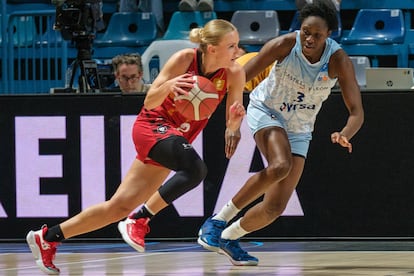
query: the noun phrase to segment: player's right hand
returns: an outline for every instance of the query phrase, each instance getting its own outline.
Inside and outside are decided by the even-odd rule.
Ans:
[[[188,91],[189,91],[194,87],[195,79],[194,79],[192,74],[190,73],[186,73],[184,74],[176,77],[170,80],[169,79],[170,90],[174,95],[175,96],[184,95],[188,95]]]

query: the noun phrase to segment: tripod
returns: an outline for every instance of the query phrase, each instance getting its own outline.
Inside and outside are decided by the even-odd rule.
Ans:
[[[74,80],[77,70],[80,69],[80,74],[78,79],[79,91],[80,93],[95,92],[100,92],[101,88],[98,75],[96,62],[92,58],[92,42],[95,35],[82,35],[73,39],[74,42],[77,49],[77,56],[75,60],[71,63],[70,68],[70,79],[69,86],[65,88],[65,92],[74,92],[76,91],[73,87]]]

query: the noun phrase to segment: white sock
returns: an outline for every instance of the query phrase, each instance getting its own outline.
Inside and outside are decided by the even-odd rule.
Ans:
[[[233,203],[231,199],[227,204],[223,206],[219,213],[216,214],[212,219],[224,221],[228,222],[233,218],[239,213],[240,209],[237,209],[235,205]]]
[[[234,240],[238,239],[243,236],[249,233],[249,232],[245,230],[240,226],[240,222],[241,218],[229,226],[222,232],[221,237],[223,239],[227,239]]]

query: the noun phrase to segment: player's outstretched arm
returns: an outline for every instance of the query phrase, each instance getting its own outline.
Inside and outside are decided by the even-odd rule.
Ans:
[[[242,121],[245,114],[245,109],[242,103],[234,102],[231,106],[229,112],[229,117],[228,124],[234,124],[231,126],[227,125],[225,133],[225,148],[226,158],[230,159],[233,155],[241,138],[240,127]]]
[[[227,158],[231,158],[234,153],[241,138],[240,127],[244,116],[246,112],[243,103],[243,97],[245,78],[245,72],[242,66],[236,63],[228,69],[228,78],[229,82],[228,89],[226,105],[226,120],[225,143],[225,153]]]
[[[356,79],[352,62],[347,54],[341,49],[332,55],[330,65],[331,66],[330,71],[334,77],[337,77],[341,90],[344,102],[349,114],[346,124],[340,131],[333,132],[331,135],[331,139],[332,143],[336,143],[348,149],[348,152],[351,153],[353,149],[350,141],[355,134],[359,131],[364,121],[364,111],[359,87]]]

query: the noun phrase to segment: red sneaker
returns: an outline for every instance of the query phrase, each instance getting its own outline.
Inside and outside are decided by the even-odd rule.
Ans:
[[[55,275],[60,273],[60,270],[53,263],[55,256],[56,252],[56,248],[59,243],[57,242],[49,242],[44,239],[44,235],[48,229],[45,224],[40,230],[36,231],[30,231],[25,238],[36,261],[37,266],[44,272],[51,275]]]
[[[150,228],[148,225],[150,218],[145,218],[133,219],[128,217],[124,220],[118,223],[118,229],[121,234],[123,239],[127,243],[132,247],[139,252],[145,252],[145,237],[148,232],[149,234]]]

